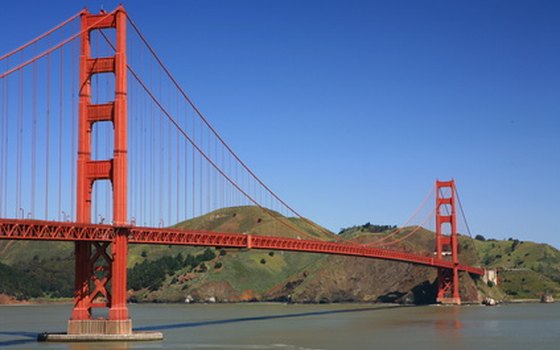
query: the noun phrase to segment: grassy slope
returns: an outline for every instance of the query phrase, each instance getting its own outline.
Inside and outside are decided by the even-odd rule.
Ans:
[[[537,298],[545,292],[552,293],[556,298],[560,298],[560,251],[548,245],[525,241],[508,240],[504,241],[493,240],[481,241],[476,240],[475,244],[483,262],[488,267],[500,269],[500,286],[511,299]]]
[[[137,295],[142,299],[170,299],[180,300],[191,294],[203,299],[210,296],[217,296],[221,299],[234,300],[249,300],[255,298],[261,299],[273,288],[321,260],[323,256],[316,254],[258,251],[240,251],[228,248],[226,255],[216,257],[213,261],[205,263],[209,271],[205,273],[191,273],[186,269],[178,271],[174,276],[170,276],[161,290],[149,293],[143,291]],[[308,239],[330,240],[336,237],[333,233],[302,220],[293,218],[276,220],[272,217],[281,217],[273,211],[271,215],[256,207],[235,207],[222,209],[197,218],[180,223],[173,227],[190,230],[204,230],[218,232],[237,232]],[[205,248],[174,247],[162,246],[158,247],[144,246],[131,247],[131,252],[136,256],[129,259],[129,266],[142,261],[141,251],[145,251],[148,259],[154,259],[164,255],[176,255],[178,252],[196,254]],[[213,267],[219,261],[222,266],[217,269]]]
[[[477,281],[477,288],[487,295],[500,299],[520,299],[537,298],[545,292],[552,293],[556,298],[560,298],[560,251],[546,244],[513,240],[502,241],[494,240],[483,241],[475,240],[465,236],[460,236],[460,261],[466,264],[500,269],[500,288],[490,288]],[[430,254],[430,249],[426,250],[421,247],[434,247],[434,236],[432,232],[421,229],[399,245],[385,247],[389,249],[410,250],[425,254]],[[377,241],[388,233],[368,233],[358,227],[348,231],[342,235],[363,242]],[[406,228],[395,237],[407,235],[413,228]]]
[[[43,260],[48,260],[52,258],[69,258],[73,256],[73,244],[68,242],[48,242],[26,241],[6,241],[0,240],[0,262],[9,265],[14,265],[23,262],[32,261],[34,257],[38,257]]]

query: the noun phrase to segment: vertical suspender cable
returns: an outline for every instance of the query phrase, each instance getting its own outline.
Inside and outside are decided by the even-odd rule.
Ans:
[[[31,143],[32,141],[31,151],[32,155],[31,164],[31,204],[30,211],[33,219],[35,215],[35,206],[36,198],[35,194],[36,190],[36,165],[37,159],[36,155],[37,149],[37,63],[35,62],[32,69],[33,80],[32,87],[33,91],[32,92],[32,138]]]
[[[192,189],[191,185],[192,181],[191,176],[191,157],[188,140],[183,140],[184,146],[184,184],[185,182],[184,191],[184,199],[185,203],[184,212],[185,219],[190,219],[190,213],[189,211],[192,205],[192,201],[189,199],[192,194]],[[185,126],[186,128],[190,127],[190,123],[189,119],[188,108],[184,105],[185,121]]]
[[[191,190],[192,196],[192,215],[193,219],[196,215],[195,213],[196,203],[196,195],[197,197],[196,188],[196,164],[195,160],[196,154],[195,149],[191,144],[192,154],[192,192]],[[193,137],[196,137],[196,131],[195,118],[193,113],[192,129],[192,133]]]
[[[137,93],[140,108],[139,111],[139,115],[141,127],[141,133],[139,136],[139,149],[140,153],[139,157],[142,161],[138,166],[140,177],[139,185],[140,189],[139,196],[140,194],[140,211],[138,215],[135,219],[137,225],[141,224],[146,216],[146,211],[145,213],[148,189],[146,180],[147,178],[146,173],[148,170],[146,164],[148,164],[149,156],[147,152],[147,146],[149,143],[149,138],[147,134],[146,120],[148,113],[147,109],[148,107],[148,102],[146,99],[142,98],[140,92]],[[132,81],[132,79],[128,79],[129,85]]]
[[[22,206],[21,199],[21,181],[22,145],[23,121],[24,117],[23,108],[23,88],[24,84],[23,73],[23,69],[20,69],[18,76],[18,108],[17,119],[16,142],[16,183],[15,192],[16,190],[15,202],[16,206],[15,211],[15,217],[17,218],[19,213]],[[22,213],[22,219],[26,216]],[[23,61],[23,57],[21,54],[21,61]]]
[[[130,137],[128,143],[135,146],[129,148],[129,152],[134,154],[132,161],[133,172],[128,174],[134,184],[132,192],[134,211],[128,213],[130,217],[135,217],[139,214],[141,205],[141,188],[139,184],[141,176],[139,165],[140,167],[140,146],[139,142],[142,129],[140,121],[139,112],[141,108],[139,99],[137,93],[137,91],[134,86],[130,86],[129,90],[131,94],[128,105],[134,109],[133,112],[135,132],[132,136],[132,140]]]
[[[77,153],[76,148],[76,129],[77,119],[76,112],[77,108],[76,93],[79,87],[76,79],[77,63],[76,56],[77,58],[77,42],[78,41],[74,40],[72,46],[72,73],[71,104],[71,112],[72,116],[71,127],[71,162],[70,166],[71,182],[71,188],[70,219],[75,220],[74,212],[76,205],[75,201],[76,181],[76,175],[75,171],[76,163],[76,157]]]
[[[141,218],[137,218],[138,222],[144,222],[141,220],[145,220],[146,216],[146,206],[148,189],[146,180],[147,176],[146,174],[147,170],[145,166],[140,169],[140,183],[141,209]],[[141,116],[142,138],[144,140],[146,140],[146,142],[141,143],[142,152],[140,157],[148,157],[147,148],[148,143],[147,141],[149,136],[146,132],[147,104],[146,99],[139,99],[142,101]]]
[[[4,181],[0,182],[2,197],[0,197],[0,202],[4,204],[0,213],[2,217],[6,217],[7,213],[7,207],[8,199],[7,201],[8,165],[8,157],[7,153],[8,145],[8,131],[9,123],[8,112],[9,90],[8,77],[3,78],[3,83],[4,89],[2,99],[3,97],[2,110],[3,118],[2,123],[2,127],[0,130],[2,138],[0,141],[3,144],[1,149],[2,153],[3,165],[0,169],[2,174],[1,178]],[[6,71],[8,68],[8,60],[6,60]]]
[[[7,79],[0,79],[0,101],[3,103],[0,103],[0,218],[4,218],[4,173],[3,173],[6,166],[4,163],[4,134],[5,130],[4,121],[6,117],[4,112],[6,105],[4,97],[5,93],[7,89],[6,84]]]
[[[48,221],[49,209],[49,186],[50,188],[49,179],[49,165],[50,143],[50,74],[51,76],[50,67],[50,54],[48,54],[46,59],[47,65],[46,91],[46,134],[45,157],[45,204],[44,202],[45,208],[45,215],[44,219]]]
[[[203,211],[203,202],[204,188],[205,182],[203,178],[203,158],[199,153],[199,174],[200,192],[199,215],[202,215]],[[199,143],[203,149],[204,145],[204,142],[203,125],[201,124],[199,129],[200,131],[200,139]]]
[[[58,215],[59,221],[62,221],[60,216],[62,212],[62,198],[61,194],[62,188],[62,153],[63,131],[64,112],[63,111],[63,87],[64,73],[63,46],[60,49],[60,68],[59,91],[59,114],[58,121],[59,119],[58,142]]]
[[[187,174],[189,170],[189,166],[188,151],[189,150],[188,145],[189,145],[187,141],[184,142],[185,145],[184,147],[185,157],[185,164],[184,173],[185,173],[183,182],[185,186],[185,218],[186,221],[189,217],[188,205],[189,199],[189,177]],[[185,113],[185,120],[187,119],[187,115]]]
[[[167,202],[168,212],[168,225],[171,225],[171,217],[172,213],[171,204],[172,193],[171,190],[172,174],[171,159],[172,151],[171,144],[172,146],[171,139],[171,123],[168,123],[168,145],[167,154],[168,162],[167,160],[168,166],[168,170],[167,168],[168,174],[167,178],[168,186],[167,185],[168,191],[167,195],[168,199]]]
[[[159,175],[157,183],[158,183],[158,190],[159,198],[158,202],[159,214],[159,221],[158,225],[163,227],[162,223],[163,217],[162,218],[163,196],[163,164],[164,160],[163,153],[163,116],[160,111],[158,118],[158,130],[159,134],[158,143],[157,157],[158,163]],[[161,99],[162,93],[162,80],[161,71],[160,69],[159,78],[159,95]]]
[[[205,162],[206,174],[205,176],[207,184],[206,186],[207,190],[206,197],[206,211],[204,212],[208,212],[209,210],[210,203],[211,199],[211,188],[212,180],[210,174],[210,168]],[[210,138],[208,133],[207,140],[207,144],[208,150],[205,152],[210,156],[208,157],[212,157],[210,145]]]
[[[213,174],[209,165],[206,166],[207,170],[207,175],[209,191],[208,192],[208,207],[207,211],[213,210],[212,209],[213,200],[214,196],[214,192],[213,185],[214,183],[212,174]],[[208,153],[212,159],[212,141],[211,136],[212,135],[208,134]],[[215,156],[212,160],[216,161]]]
[[[154,225],[154,221],[155,209],[154,205],[155,203],[155,184],[154,180],[155,172],[155,154],[156,150],[155,139],[155,118],[154,111],[155,109],[152,101],[151,106],[152,106],[151,111],[151,126],[150,131],[151,135],[150,166],[150,200],[151,206],[149,211],[150,213],[150,220],[152,225]],[[150,77],[152,74],[152,68],[150,63]]]
[[[180,209],[180,191],[181,193],[180,184],[180,175],[181,169],[180,154],[180,147],[179,136],[176,131],[174,134],[176,139],[176,166],[177,170],[176,177],[176,224],[180,221],[179,213]],[[177,92],[176,94],[176,104],[177,102],[176,110],[178,115],[180,115],[180,104]]]
[[[220,183],[221,202],[220,205],[221,207],[225,207],[225,200],[226,196],[225,191],[225,179],[224,179],[221,177],[219,177]],[[221,149],[221,161],[222,167],[224,170],[226,165],[225,164],[224,149],[222,146]]]
[[[219,204],[219,198],[220,194],[219,187],[219,183],[218,174],[214,171],[212,171],[213,175],[214,183],[214,209],[217,209]],[[220,158],[218,154],[218,148],[217,141],[214,137],[214,154],[216,161],[217,164],[220,164]],[[221,167],[222,167],[223,170],[223,164]]]

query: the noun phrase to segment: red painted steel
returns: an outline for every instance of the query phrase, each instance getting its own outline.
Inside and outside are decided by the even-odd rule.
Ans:
[[[460,304],[461,300],[459,290],[459,274],[458,241],[455,202],[455,185],[454,180],[448,181],[441,181],[437,180],[436,185],[436,257],[451,262],[451,268],[438,268],[438,287],[437,302]],[[444,233],[445,226],[449,228],[448,234]]]
[[[81,16],[82,32],[81,36],[78,153],[77,176],[77,223],[91,224],[92,189],[95,181],[106,179],[111,180],[113,191],[113,221],[116,226],[126,224],[127,220],[127,71],[126,48],[126,13],[121,5],[113,13],[89,14],[85,9]],[[92,308],[99,307],[110,307],[109,316],[111,320],[128,320],[128,311],[126,303],[126,265],[128,236],[118,230],[112,230],[109,236],[111,241],[110,252],[108,244],[98,244],[102,239],[78,239],[75,244],[76,267],[75,271],[75,306],[71,316],[72,320],[90,320]],[[112,122],[114,127],[114,149],[113,160],[91,160],[92,131],[94,123],[101,121]],[[115,77],[115,98],[113,102],[97,105],[91,103],[91,79],[94,74],[113,73]],[[91,30],[114,28],[116,32],[116,54],[111,57],[91,57]],[[111,280],[111,294],[105,290]],[[99,296],[107,302],[95,302]],[[105,266],[100,271],[99,266]]]
[[[332,254],[398,261],[440,268],[450,270],[455,269],[477,275],[484,275],[484,269],[467,265],[457,264],[447,259],[413,254],[398,251],[366,247],[358,245],[324,241],[304,240],[283,237],[201,231],[185,231],[176,229],[137,227],[118,227],[110,225],[77,224],[73,223],[12,219],[0,219],[0,239],[46,240],[57,241],[71,241],[82,240],[111,242],[118,233],[128,236],[130,244],[155,244],[220,247],[277,250]]]
[[[113,224],[118,226],[127,224],[127,141],[127,117],[127,69],[126,46],[126,13],[123,7],[119,6],[116,11],[115,16],[116,38],[115,71],[114,133],[114,148],[112,181],[113,187]],[[116,230],[111,249],[113,254],[112,275],[112,283],[111,308],[108,315],[111,320],[128,320],[127,295],[127,271],[128,237],[125,231]]]

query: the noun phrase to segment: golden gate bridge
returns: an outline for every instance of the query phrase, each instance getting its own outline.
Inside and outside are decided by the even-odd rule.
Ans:
[[[68,334],[76,336],[128,336],[133,334],[127,303],[127,257],[129,244],[156,244],[278,250],[342,255],[389,260],[433,267],[438,271],[438,302],[460,304],[459,273],[483,275],[484,269],[459,262],[455,182],[437,180],[435,188],[435,246],[425,255],[403,251],[390,247],[415,232],[400,236],[397,230],[376,241],[365,244],[343,239],[319,240],[285,217],[298,217],[321,232],[326,230],[306,219],[271,190],[241,159],[195,105],[123,7],[111,11],[94,14],[84,10],[18,48],[0,57],[0,240],[72,241],[75,246],[75,301],[68,325]],[[242,205],[256,206],[276,221],[274,236],[242,232],[215,232],[169,228],[173,224],[221,208]],[[107,319],[93,319],[93,309],[108,309]],[[295,233],[297,238],[281,236],[288,232]]]

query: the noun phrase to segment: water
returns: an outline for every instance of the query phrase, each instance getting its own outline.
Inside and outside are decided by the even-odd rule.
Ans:
[[[72,344],[38,343],[34,340],[37,333],[45,331],[64,331],[71,305],[42,305],[0,306],[0,348],[29,349],[246,349],[298,350],[319,349],[402,349],[560,349],[560,304],[522,304],[493,307],[470,306],[464,307],[395,307],[387,305],[344,304],[328,305],[306,305],[254,304],[174,305],[156,304],[132,305],[130,310],[137,330],[157,330],[164,333],[165,340],[161,342],[139,343],[76,343]]]

